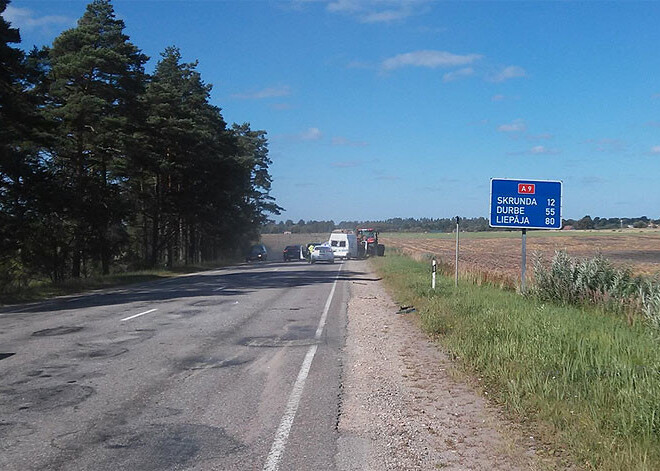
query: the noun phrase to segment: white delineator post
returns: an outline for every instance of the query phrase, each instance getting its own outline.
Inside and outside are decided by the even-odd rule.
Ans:
[[[435,290],[436,286],[436,277],[437,263],[435,258],[433,258],[432,263],[432,289]]]

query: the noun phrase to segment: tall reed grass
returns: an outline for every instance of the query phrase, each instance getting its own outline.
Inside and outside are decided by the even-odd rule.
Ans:
[[[654,325],[660,328],[660,280],[656,277],[635,276],[629,268],[615,266],[601,255],[586,259],[573,258],[563,251],[557,251],[548,265],[542,258],[537,256],[534,261],[534,281],[532,294],[542,300],[567,305],[575,305],[594,304],[610,311],[625,314],[631,322],[636,316],[641,315]]]

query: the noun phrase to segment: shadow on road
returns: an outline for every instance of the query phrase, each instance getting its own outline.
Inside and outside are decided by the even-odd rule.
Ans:
[[[23,306],[10,306],[0,309],[0,314],[50,312],[140,302],[165,302],[197,297],[224,297],[248,293],[260,289],[272,289],[291,288],[323,283],[333,283],[335,279],[367,282],[380,280],[367,277],[364,272],[342,269],[337,278],[338,267],[331,269],[323,269],[318,265],[309,265],[305,262],[267,262],[261,263],[247,264],[237,267],[168,279],[131,285],[96,293],[89,293],[63,298],[59,298]],[[275,268],[288,268],[282,272]]]

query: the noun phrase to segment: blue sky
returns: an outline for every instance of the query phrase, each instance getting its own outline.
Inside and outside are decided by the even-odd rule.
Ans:
[[[198,60],[203,79],[214,85],[212,98],[228,122],[250,122],[253,128],[268,131],[272,161],[273,195],[286,211],[276,219],[356,220],[414,217],[488,216],[490,177],[563,180],[563,218],[637,216],[660,218],[660,2],[453,2],[366,0],[296,1],[221,1],[113,0],[117,16],[126,21],[126,34],[151,58],[150,71],[166,46],[178,45],[186,61]],[[61,31],[73,26],[85,10],[86,1],[13,0],[4,16],[21,30],[23,48],[50,43]]]

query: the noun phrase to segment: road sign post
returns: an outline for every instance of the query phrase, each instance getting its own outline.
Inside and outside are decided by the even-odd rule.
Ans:
[[[525,293],[526,270],[526,245],[527,229],[522,229],[522,251],[521,274],[521,293]]]
[[[492,178],[490,189],[490,227],[517,229],[522,229],[521,293],[525,291],[526,262],[526,241],[527,229],[561,229],[562,223],[562,202],[563,186],[561,181],[537,180],[523,180]]]
[[[457,288],[458,284],[458,276],[459,270],[458,266],[459,262],[459,224],[460,218],[461,217],[457,216],[455,217],[456,223],[456,237],[455,270],[455,285]]]

